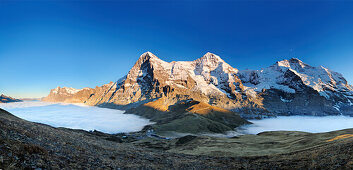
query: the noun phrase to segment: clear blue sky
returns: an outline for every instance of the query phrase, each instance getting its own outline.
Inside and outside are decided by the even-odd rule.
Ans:
[[[239,69],[260,69],[285,58],[296,57],[311,65],[317,66],[322,65],[341,73],[353,84],[353,2],[285,1],[276,1],[268,2],[254,1],[250,2],[242,1],[180,1],[139,1],[131,2],[125,1],[85,2],[73,1],[17,1],[13,2],[0,0],[0,92],[15,97],[41,97],[47,95],[50,89],[59,86],[67,86],[77,88],[100,86],[111,81],[115,81],[127,73],[141,54],[146,51],[150,51],[165,61],[180,60],[193,60],[200,57],[208,51],[218,55],[231,65]]]

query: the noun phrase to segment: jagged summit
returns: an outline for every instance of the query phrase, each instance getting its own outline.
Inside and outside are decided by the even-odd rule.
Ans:
[[[310,68],[312,67],[307,64],[303,62],[297,58],[291,58],[289,61],[289,63],[292,65],[290,66],[302,68],[308,67]]]
[[[210,63],[214,65],[216,65],[220,62],[224,62],[225,61],[221,59],[218,55],[208,52],[205,55],[200,58],[196,59],[195,62],[198,63]]]
[[[321,115],[327,112],[331,114],[340,114],[344,112],[347,114],[352,114],[353,108],[353,92],[351,87],[342,75],[338,73],[321,66],[319,67],[314,67],[307,64],[296,58],[291,58],[293,59],[278,61],[275,65],[259,70],[252,70],[242,71],[238,74],[245,86],[249,87],[248,90],[253,90],[259,93],[264,91],[268,91],[265,94],[272,100],[267,100],[268,105],[271,105],[268,110],[279,112],[300,112],[298,114],[303,114],[301,112],[311,112],[304,109],[302,109],[310,105],[312,113],[316,108],[316,113]],[[279,105],[275,107],[275,105],[282,102],[286,105]],[[278,97],[272,96],[281,94],[284,93]],[[280,100],[276,102],[276,97]]]
[[[293,59],[278,61],[275,65],[259,70],[251,70],[241,71],[242,82],[251,83],[247,86],[253,87],[257,91],[262,91],[262,89],[269,89],[273,88],[288,92],[295,93],[295,90],[299,88],[297,84],[303,84],[303,86],[308,86],[319,92],[323,92],[320,94],[326,96],[325,88],[326,89],[330,88],[332,92],[343,88],[349,87],[346,81],[341,74],[332,71],[322,66],[318,67],[314,67],[307,64],[296,58],[291,58]]]
[[[305,114],[310,115],[332,115],[344,113],[348,115],[353,115],[353,90],[341,74],[332,71],[323,67],[313,67],[296,58],[279,61],[275,64],[260,70],[248,70],[240,71],[228,64],[218,56],[209,52],[194,61],[181,61],[165,62],[150,52],[145,52],[139,58],[126,76],[114,83],[107,84],[93,89],[86,89],[76,93],[76,90],[68,88],[61,88],[53,89],[48,97],[51,101],[55,101],[71,97],[76,101],[80,101],[90,105],[97,105],[111,107],[128,107],[157,99],[164,96],[171,100],[167,101],[175,102],[190,99],[210,104],[210,105],[239,111],[243,111],[249,114],[262,114],[273,113],[279,115]],[[56,93],[57,89],[62,89],[63,93]]]
[[[294,68],[292,69],[301,68],[310,67],[310,66],[299,59],[297,58],[292,58],[288,60],[286,59],[281,61],[277,61],[275,65],[281,67]]]
[[[296,63],[303,63],[300,59],[296,58],[291,58],[290,57],[289,62]]]
[[[212,60],[222,60],[223,61],[219,56],[213,53],[209,52],[208,52],[202,57],[201,58],[201,59]]]
[[[144,59],[155,58],[159,58],[152,53],[148,51],[144,53],[139,57]]]
[[[134,67],[141,67],[142,64],[147,63],[152,64],[150,65],[155,65],[155,67],[163,67],[163,68],[168,70],[172,68],[175,65],[183,65],[186,67],[190,67],[186,65],[194,64],[199,65],[201,64],[207,66],[218,66],[218,64],[223,64],[224,62],[227,66],[225,67],[231,67],[226,62],[217,55],[208,51],[206,54],[199,58],[193,61],[177,61],[167,62],[159,58],[155,55],[152,53],[148,51],[148,52],[143,53],[139,58],[135,64]]]
[[[74,94],[80,91],[81,90],[83,89],[77,89],[70,87],[62,87],[62,89],[59,85],[58,87],[52,90],[52,92],[56,94],[59,93],[63,93]]]
[[[227,63],[217,55],[213,54],[214,53],[207,52],[204,56],[194,61],[195,65],[196,63],[196,67],[195,69],[198,74],[203,74],[202,72],[206,73],[207,74],[212,71],[215,72],[222,73],[220,72],[231,73],[236,73],[239,71],[235,68],[234,68]]]
[[[162,60],[157,57],[157,56],[152,53],[148,51],[148,52],[143,53],[136,62],[135,66],[137,64],[139,65],[144,63],[145,62],[161,62]]]
[[[206,53],[206,54],[199,58],[193,61],[183,61],[186,62],[226,62],[217,55],[213,53],[209,52]],[[148,51],[144,53],[139,57],[138,61],[141,60],[145,61],[151,59],[162,61],[164,61],[152,53]],[[174,63],[179,61],[173,61],[169,63]]]
[[[99,89],[92,89],[95,93],[91,95],[85,95],[89,98],[83,102],[92,105],[112,104],[117,105],[126,105],[155,99],[164,96],[181,99],[192,99],[207,103],[212,103],[226,108],[230,107],[222,103],[226,102],[233,107],[242,106],[244,102],[247,105],[251,104],[256,105],[257,99],[245,102],[251,98],[256,98],[256,96],[245,93],[242,84],[236,74],[238,70],[226,63],[218,56],[211,53],[207,53],[202,57],[193,61],[187,61],[165,62],[148,51],[140,56],[136,63],[130,70],[126,76],[113,84],[103,86]],[[56,95],[55,91],[51,91],[52,96]]]

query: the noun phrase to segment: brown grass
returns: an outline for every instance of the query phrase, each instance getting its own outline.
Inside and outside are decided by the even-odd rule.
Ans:
[[[168,111],[168,109],[169,105],[165,103],[164,98],[160,98],[160,99],[144,104],[144,106],[147,106],[155,109],[161,111]]]
[[[204,115],[214,112],[214,111],[227,113],[231,113],[231,112],[225,109],[218,107],[212,106],[206,103],[200,102],[200,103],[193,105],[187,109],[187,111],[195,114],[199,114]]]
[[[345,135],[341,135],[337,136],[334,138],[328,140],[325,142],[329,142],[341,139],[349,138],[353,137],[353,134],[343,134]]]

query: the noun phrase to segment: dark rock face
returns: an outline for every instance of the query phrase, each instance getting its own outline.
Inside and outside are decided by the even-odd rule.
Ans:
[[[0,103],[4,103],[15,102],[21,102],[22,100],[17,99],[7,96],[6,96],[2,94],[0,97]]]
[[[297,59],[284,60],[262,70],[248,70],[240,71],[223,61],[219,56],[209,53],[194,61],[165,62],[149,52],[142,54],[128,74],[116,82],[107,84],[93,89],[87,88],[79,90],[67,88],[55,89],[44,99],[46,101],[77,102],[106,107],[122,109],[129,109],[162,97],[168,97],[170,101],[195,100],[226,109],[238,112],[244,117],[249,118],[260,118],[277,115],[353,115],[353,89],[344,78],[341,74],[332,71],[324,67],[313,67],[308,65]]]

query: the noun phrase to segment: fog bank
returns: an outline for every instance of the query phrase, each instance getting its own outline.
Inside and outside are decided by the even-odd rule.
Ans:
[[[63,127],[75,129],[94,130],[98,130],[104,132],[109,133],[132,132],[141,130],[144,126],[153,123],[146,119],[135,115],[129,114],[123,114],[123,111],[112,109],[87,106],[80,104],[50,103],[46,102],[32,101],[24,101],[26,102],[2,103],[1,102],[0,107],[21,118],[29,121],[47,124],[56,127]]]
[[[248,134],[255,134],[266,131],[277,131],[281,130],[290,131],[301,131],[315,133],[326,132],[344,129],[353,128],[353,117],[341,116],[327,116],[323,117],[305,116],[279,116],[281,117],[259,120],[250,120],[254,124],[241,127],[241,132]]]

